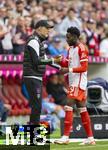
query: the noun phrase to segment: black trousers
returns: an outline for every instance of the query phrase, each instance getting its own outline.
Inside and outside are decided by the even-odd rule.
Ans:
[[[38,80],[39,79],[29,78],[24,78],[23,81],[26,87],[29,94],[30,100],[29,98],[29,103],[31,108],[30,123],[33,124],[34,124],[38,125],[40,121],[40,117],[42,104],[42,81]]]

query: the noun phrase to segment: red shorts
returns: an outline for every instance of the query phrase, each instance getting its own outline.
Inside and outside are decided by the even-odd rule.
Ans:
[[[66,96],[70,99],[73,99],[81,101],[86,100],[86,96],[87,98],[86,94],[86,90],[83,90],[78,87],[69,87],[68,91],[68,95]]]

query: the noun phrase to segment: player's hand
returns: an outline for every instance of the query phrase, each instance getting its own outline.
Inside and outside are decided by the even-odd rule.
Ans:
[[[57,55],[59,56],[54,57],[54,62],[56,63],[60,63],[62,60],[62,55]]]
[[[64,74],[69,72],[69,69],[64,67],[61,67],[60,72],[61,73],[63,73]]]

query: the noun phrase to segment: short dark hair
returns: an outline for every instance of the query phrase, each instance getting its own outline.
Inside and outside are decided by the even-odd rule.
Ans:
[[[75,36],[76,34],[79,39],[80,33],[80,32],[78,28],[76,27],[70,27],[67,29],[67,33],[69,33],[73,35],[74,34]]]
[[[74,11],[72,12],[76,13],[75,9],[71,7],[70,7],[67,12],[68,14],[70,11]]]
[[[23,4],[24,4],[24,1],[22,0],[17,0],[16,3],[16,5]]]

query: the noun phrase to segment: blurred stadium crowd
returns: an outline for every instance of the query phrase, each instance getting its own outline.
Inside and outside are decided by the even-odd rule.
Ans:
[[[33,31],[33,27],[36,22],[42,19],[46,19],[50,21],[50,23],[54,24],[54,29],[51,30],[49,38],[47,44],[47,54],[53,56],[61,54],[67,57],[67,44],[65,40],[65,36],[67,28],[71,26],[75,26],[79,28],[82,34],[81,33],[80,40],[88,45],[89,55],[97,56],[108,57],[108,0],[88,0],[90,1],[82,0],[0,0],[0,54],[23,54],[26,41]],[[66,103],[66,88],[67,86],[65,82],[64,76],[59,74],[56,72],[49,75],[46,83],[45,81],[43,88],[43,104],[42,102],[43,109],[43,113],[50,114],[55,113],[60,118],[64,117],[63,107]],[[9,80],[3,80],[10,86],[4,86],[7,85],[3,83],[2,79],[0,87],[0,99],[4,99],[6,103],[11,105],[11,107],[6,105],[2,106],[2,102],[0,105],[5,112],[0,111],[0,117],[2,122],[6,122],[6,119],[2,121],[4,113],[6,114],[5,117],[8,115],[5,113],[11,109],[11,115],[25,115],[30,114],[30,109],[24,112],[19,110],[21,110],[20,104],[18,99],[14,106],[13,99],[17,99],[17,97],[21,97],[19,99],[23,99],[21,104],[23,105],[22,110],[27,106],[28,108],[28,102],[27,104],[25,98],[30,99],[25,88],[23,84],[22,88],[24,96],[22,98],[21,91],[21,84],[19,87],[19,83],[14,82],[12,79],[12,82],[9,76]],[[19,96],[13,92],[13,86],[19,90]],[[2,91],[5,87],[4,92]],[[13,83],[7,83],[11,82]]]
[[[107,42],[108,40],[108,7],[107,9],[108,1],[106,0],[88,0],[90,1],[82,0],[75,0],[77,1],[71,0],[17,0],[0,0],[0,54],[11,54],[9,53],[16,54],[23,53],[24,49],[24,46],[27,39],[32,33],[33,30],[33,26],[38,20],[43,19],[47,19],[53,23],[55,25],[54,30],[51,31],[49,39],[48,48],[50,54],[52,55],[56,55],[61,53],[66,56],[67,52],[66,51],[67,46],[64,40],[65,35],[66,31],[69,26],[75,26],[79,28],[82,33],[81,38],[81,40],[87,44],[89,48],[90,54],[95,55],[100,55],[105,57],[108,56],[107,48],[108,46]]]

